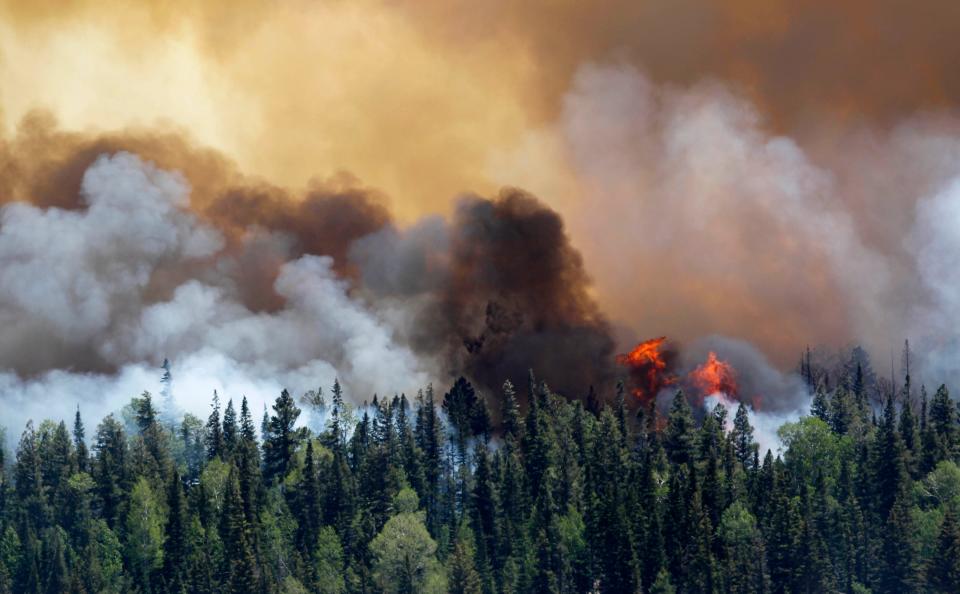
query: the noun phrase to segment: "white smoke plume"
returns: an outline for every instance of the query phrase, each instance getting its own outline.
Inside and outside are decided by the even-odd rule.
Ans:
[[[0,343],[0,394],[6,406],[2,422],[16,434],[28,418],[67,417],[77,404],[88,418],[98,420],[144,390],[159,394],[163,359],[170,358],[175,380],[173,392],[177,407],[196,414],[206,414],[214,388],[225,398],[247,396],[255,412],[286,388],[296,395],[309,389],[328,388],[338,376],[350,396],[359,401],[393,390],[414,391],[428,381],[428,366],[393,338],[393,332],[377,313],[349,296],[347,284],[333,273],[329,257],[306,255],[282,264],[274,289],[284,300],[283,308],[270,312],[252,312],[242,304],[234,278],[243,262],[243,253],[228,252],[219,231],[200,222],[188,209],[189,186],[178,174],[160,170],[130,154],[104,155],[85,173],[81,190],[87,208],[70,211],[11,202],[0,211],[0,323],[5,327]],[[258,248],[283,252],[284,241],[251,228],[249,240]],[[99,372],[70,372],[79,362]]]
[[[530,157],[532,143],[562,157],[570,193],[560,205],[597,287],[600,302],[615,324],[632,329],[640,339],[667,334],[684,352],[704,336],[723,335],[745,340],[772,362],[761,374],[784,387],[798,383],[790,371],[807,345],[826,345],[830,350],[860,344],[883,362],[909,338],[915,357],[911,370],[914,383],[960,382],[960,342],[953,323],[960,315],[958,266],[960,248],[960,117],[947,113],[915,115],[888,127],[850,126],[841,132],[813,124],[801,139],[774,134],[758,109],[733,88],[709,79],[687,86],[657,85],[634,65],[582,64],[567,92],[558,121],[527,139],[512,158],[520,164]],[[780,389],[784,403],[768,402],[775,410],[797,409],[797,391]],[[758,373],[756,362],[741,361],[744,380]],[[540,178],[530,175],[530,186],[537,189]]]
[[[803,387],[790,371],[805,345],[843,346],[860,342],[881,361],[907,337],[917,353],[913,382],[960,381],[960,343],[952,324],[960,315],[960,119],[947,114],[916,117],[884,129],[859,128],[835,138],[814,130],[805,139],[773,135],[758,109],[734,90],[711,80],[683,87],[654,84],[635,66],[586,64],[575,75],[556,119],[529,137],[515,155],[498,155],[493,166],[512,175],[547,152],[560,162],[558,177],[541,170],[528,178],[555,177],[544,188],[521,175],[499,181],[526,186],[555,203],[564,220],[521,192],[508,191],[499,201],[465,197],[450,220],[429,217],[404,228],[380,212],[337,243],[340,269],[309,242],[318,236],[296,208],[258,229],[255,219],[280,201],[271,194],[240,193],[191,213],[188,180],[123,153],[102,156],[83,176],[81,208],[61,209],[11,202],[0,210],[0,356],[6,424],[14,434],[28,416],[67,415],[77,401],[104,403],[88,414],[96,418],[144,389],[159,392],[160,363],[171,358],[178,406],[203,414],[215,387],[225,397],[250,396],[256,411],[286,386],[295,393],[327,386],[338,376],[355,401],[415,388],[462,371],[448,362],[471,363],[498,382],[515,369],[546,367],[557,352],[591,370],[612,365],[612,330],[642,338],[667,335],[680,346],[682,365],[693,365],[711,348],[734,364],[745,387],[764,397],[760,414],[789,415],[805,410]],[[554,385],[550,372],[569,371],[571,386],[586,375],[581,368],[564,363],[538,373]],[[559,187],[569,180],[568,194],[555,199],[545,189]],[[270,297],[260,309],[251,305],[258,290]],[[535,266],[543,254],[552,254],[557,266]],[[280,263],[277,275],[250,273]],[[549,235],[549,245],[531,247],[530,242]]]

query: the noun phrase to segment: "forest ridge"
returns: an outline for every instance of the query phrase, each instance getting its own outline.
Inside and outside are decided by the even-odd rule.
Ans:
[[[960,416],[944,385],[932,394],[909,383],[885,390],[860,364],[832,382],[808,367],[804,371],[813,395],[810,415],[780,428],[781,451],[760,453],[745,405],[732,414],[722,404],[707,412],[693,410],[681,390],[676,392],[666,414],[628,402],[622,388],[612,405],[565,400],[532,375],[521,396],[509,381],[503,385],[495,412],[463,377],[440,398],[429,386],[412,400],[396,395],[353,410],[336,382],[326,398],[319,390],[296,400],[285,390],[257,423],[245,399],[223,403],[215,393],[207,420],[188,414],[176,420],[161,412],[149,392],[134,400],[119,414],[100,420],[90,441],[79,409],[70,430],[65,422],[28,423],[13,456],[5,460],[0,501],[0,593],[325,593],[409,592],[668,593],[960,592]],[[326,421],[322,432],[300,426],[301,406],[314,408]]]

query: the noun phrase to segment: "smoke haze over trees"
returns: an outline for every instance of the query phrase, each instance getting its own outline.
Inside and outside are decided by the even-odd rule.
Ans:
[[[411,591],[496,592],[857,592],[958,591],[958,414],[960,287],[960,14],[955,3],[774,2],[551,2],[549,10],[520,2],[240,0],[51,3],[0,0],[0,430],[0,589],[18,592]]]
[[[716,405],[698,420],[682,390],[675,392],[664,415],[654,406],[629,411],[623,400],[596,408],[562,398],[530,374],[522,411],[513,385],[504,383],[496,435],[486,403],[462,377],[442,396],[429,385],[412,399],[400,395],[352,408],[339,383],[296,400],[284,390],[258,424],[247,401],[214,394],[207,419],[188,414],[167,422],[149,392],[131,400],[119,416],[110,415],[93,426],[78,410],[70,425],[56,419],[27,424],[11,454],[0,459],[0,592],[35,594],[46,592],[323,592],[725,592],[956,592],[960,585],[957,552],[960,548],[960,413],[943,385],[931,393],[907,379],[877,407],[870,402],[877,389],[861,362],[831,383],[813,359],[805,372],[818,381],[810,413],[779,428],[782,447],[776,452],[760,448],[747,405]],[[309,410],[327,420],[314,430],[297,422]]]

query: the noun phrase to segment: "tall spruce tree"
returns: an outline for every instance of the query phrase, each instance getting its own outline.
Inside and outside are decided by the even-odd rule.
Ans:
[[[207,452],[207,457],[211,460],[216,457],[224,457],[224,442],[220,411],[220,400],[217,391],[214,390],[211,406],[212,410],[208,418],[206,426],[206,437],[205,441]]]
[[[283,390],[273,405],[274,414],[269,418],[266,435],[263,446],[264,452],[264,480],[269,483],[276,480],[282,480],[286,475],[291,465],[294,453],[301,438],[300,432],[295,429],[296,422],[301,412],[287,390]]]

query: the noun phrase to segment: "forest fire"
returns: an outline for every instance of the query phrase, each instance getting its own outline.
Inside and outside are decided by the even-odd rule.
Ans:
[[[628,368],[630,374],[632,393],[638,398],[646,402],[656,397],[657,393],[665,386],[675,383],[677,378],[668,371],[673,354],[666,344],[667,337],[660,337],[647,340],[640,343],[628,353],[616,356],[617,363]]]
[[[717,358],[716,353],[712,351],[708,353],[707,361],[690,372],[689,377],[690,382],[703,397],[717,394],[721,394],[732,399],[736,399],[738,392],[735,370],[730,364]]]

